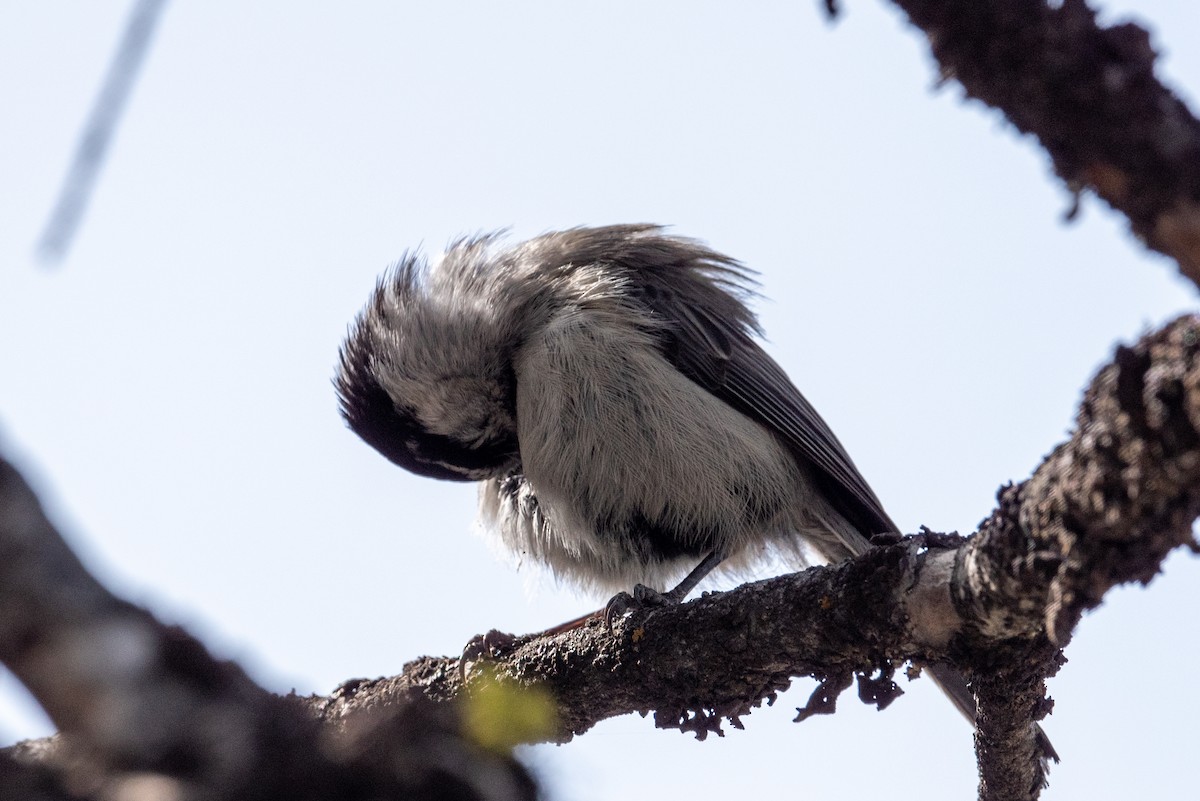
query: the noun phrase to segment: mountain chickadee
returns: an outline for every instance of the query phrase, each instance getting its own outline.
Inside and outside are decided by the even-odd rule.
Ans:
[[[660,589],[688,574],[658,600],[681,601],[709,570],[741,567],[773,553],[802,566],[809,552],[831,562],[862,554],[873,535],[898,531],[830,428],[752,336],[761,331],[746,303],[750,279],[739,263],[694,241],[667,235],[656,225],[621,225],[550,233],[504,249],[493,235],[459,240],[432,266],[412,253],[382,277],[342,346],[336,384],[343,416],[356,433],[392,462],[419,475],[481,483],[481,518],[509,549],[549,566],[556,576],[596,589],[618,590],[641,584]],[[968,718],[974,720],[975,700],[959,673],[941,664],[930,671]]]

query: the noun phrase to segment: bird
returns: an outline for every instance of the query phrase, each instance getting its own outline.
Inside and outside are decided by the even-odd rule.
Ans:
[[[750,270],[731,257],[651,223],[569,228],[508,246],[501,232],[460,238],[433,262],[411,251],[383,275],[341,345],[335,383],[341,413],[350,429],[391,462],[415,474],[443,480],[479,482],[481,526],[515,554],[544,565],[558,578],[588,590],[618,592],[606,609],[610,616],[635,603],[679,603],[711,571],[737,572],[773,556],[801,567],[814,561],[837,562],[866,553],[874,536],[899,534],[898,528],[826,422],[757,341],[764,334],[749,304],[758,286]],[[967,719],[975,720],[975,699],[962,675],[946,664],[929,670]]]

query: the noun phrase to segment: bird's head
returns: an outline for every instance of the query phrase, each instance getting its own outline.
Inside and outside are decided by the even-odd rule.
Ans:
[[[460,243],[432,267],[417,255],[408,254],[380,279],[368,303],[355,320],[342,347],[335,382],[342,414],[351,429],[392,462],[421,476],[469,482],[508,474],[519,466],[512,354],[515,344],[510,313],[503,303],[490,302],[486,239]]]

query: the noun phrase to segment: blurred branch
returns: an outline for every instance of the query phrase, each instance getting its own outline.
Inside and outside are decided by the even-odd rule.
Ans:
[[[553,636],[489,637],[487,660],[426,657],[409,664],[398,678],[348,682],[329,698],[278,698],[257,687],[236,664],[215,660],[196,639],[107,592],[71,553],[16,470],[0,460],[0,656],[61,728],[61,747],[18,747],[10,756],[53,769],[65,787],[108,799],[134,799],[149,789],[186,798],[392,798],[425,797],[451,782],[467,798],[525,798],[534,793],[527,777],[504,752],[490,751],[469,735],[457,711],[486,674],[505,686],[537,686],[553,697],[560,723],[551,734],[518,735],[523,741],[568,740],[604,719],[632,711],[653,712],[656,725],[706,737],[774,698],[796,676],[814,676],[821,682],[798,718],[834,711],[839,694],[857,678],[860,698],[882,709],[901,694],[893,673],[901,663],[952,665],[970,680],[980,705],[976,741],[983,801],[1036,798],[1041,790],[1043,749],[1032,723],[1050,711],[1043,681],[1062,664],[1061,650],[1082,614],[1118,583],[1151,579],[1170,549],[1194,544],[1191,525],[1200,513],[1200,317],[1187,315],[1119,350],[1088,386],[1072,437],[1054,450],[1027,482],[1000,490],[998,507],[971,539],[929,533],[873,548],[856,560],[748,585],[682,605],[638,613],[618,623],[615,636],[599,624]],[[8,771],[17,788],[45,775]],[[499,728],[510,729],[511,716],[499,715]]]
[[[1061,652],[1080,616],[1119,583],[1152,579],[1169,550],[1194,543],[1191,524],[1200,514],[1200,317],[1186,316],[1118,352],[1087,389],[1072,437],[1057,448],[1025,483],[1001,488],[998,507],[969,540],[927,533],[843,563],[752,584],[675,607],[639,613],[617,625],[615,638],[600,624],[561,634],[510,639],[493,636],[488,670],[508,682],[546,686],[558,701],[562,742],[611,716],[654,710],[655,725],[707,736],[774,698],[796,676],[814,676],[822,683],[801,715],[832,711],[838,694],[858,675],[860,697],[882,707],[901,692],[891,681],[894,668],[905,661],[953,664],[970,678],[980,705],[977,746],[983,800],[1037,798],[1043,778],[1034,722],[1050,710],[1043,682],[1063,664]],[[460,659],[426,657],[406,665],[401,676],[349,684],[332,697],[308,699],[320,719],[336,724],[353,719],[358,710],[385,707],[417,690],[440,702],[463,694]]]
[[[893,0],[927,36],[944,78],[960,81],[968,95],[998,109],[1022,132],[1035,135],[1050,156],[1056,172],[1074,192],[1090,189],[1130,220],[1133,231],[1147,246],[1176,260],[1183,275],[1200,285],[1200,121],[1154,75],[1155,54],[1147,31],[1132,22],[1101,28],[1084,0],[1064,0],[1058,5],[1041,0]]]
[[[151,614],[112,595],[89,574],[45,516],[31,489],[11,465],[0,459],[0,660],[21,680],[61,730],[55,741],[21,745],[0,756],[0,798],[58,800],[72,797],[63,788],[108,801],[154,798],[191,799],[513,799],[532,798],[535,790],[527,774],[506,752],[486,750],[465,734],[456,709],[419,698],[401,699],[327,735],[295,699],[276,697],[254,684],[237,664],[216,659],[184,630],[159,623]]]
[[[127,100],[153,36],[167,0],[137,0],[129,16],[125,31],[80,139],[56,204],[39,242],[38,251],[44,262],[57,262],[63,257],[70,246],[86,208]]]
[[[0,788],[6,801],[92,801],[92,796],[76,794],[66,789],[60,779],[52,769],[46,765],[31,760],[21,761],[6,753],[0,753]]]

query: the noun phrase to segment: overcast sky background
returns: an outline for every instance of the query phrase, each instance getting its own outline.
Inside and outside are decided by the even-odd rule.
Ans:
[[[191,629],[275,690],[325,693],[349,677],[393,674],[418,654],[452,654],[483,630],[538,631],[599,603],[498,558],[472,530],[475,490],[402,473],[343,428],[329,381],[342,335],[383,269],[414,245],[436,252],[455,235],[510,226],[515,238],[579,224],[656,221],[735,256],[761,273],[768,348],[828,420],[902,528],[970,531],[991,510],[998,485],[1023,479],[1068,431],[1083,386],[1115,346],[1195,305],[1195,291],[1128,235],[1124,221],[1089,199],[1078,223],[1061,223],[1070,200],[1038,148],[952,85],[938,91],[926,43],[885,3],[855,0],[832,27],[814,2],[397,3],[183,2],[168,6],[75,246],[58,268],[40,266],[33,251],[131,4],[23,1],[0,4],[0,444],[26,470],[75,547],[112,588]],[[530,750],[554,797],[581,801],[738,793],[810,798],[972,798],[977,784],[969,729],[927,680],[905,685],[909,693],[881,715],[846,695],[836,716],[790,723],[813,687],[804,679],[774,705],[745,718],[746,729],[700,743],[635,716],[602,724],[570,745]],[[1177,553],[1150,588],[1118,591],[1084,621],[1051,688],[1057,711],[1045,725],[1063,757],[1045,799],[1194,798],[1196,696],[1185,688],[1200,657],[1193,612],[1200,606],[1200,559]],[[1107,21],[1135,12],[1152,29],[1164,79],[1198,109],[1200,6],[1184,0],[1105,3]],[[0,675],[0,744],[51,730],[10,674]]]

